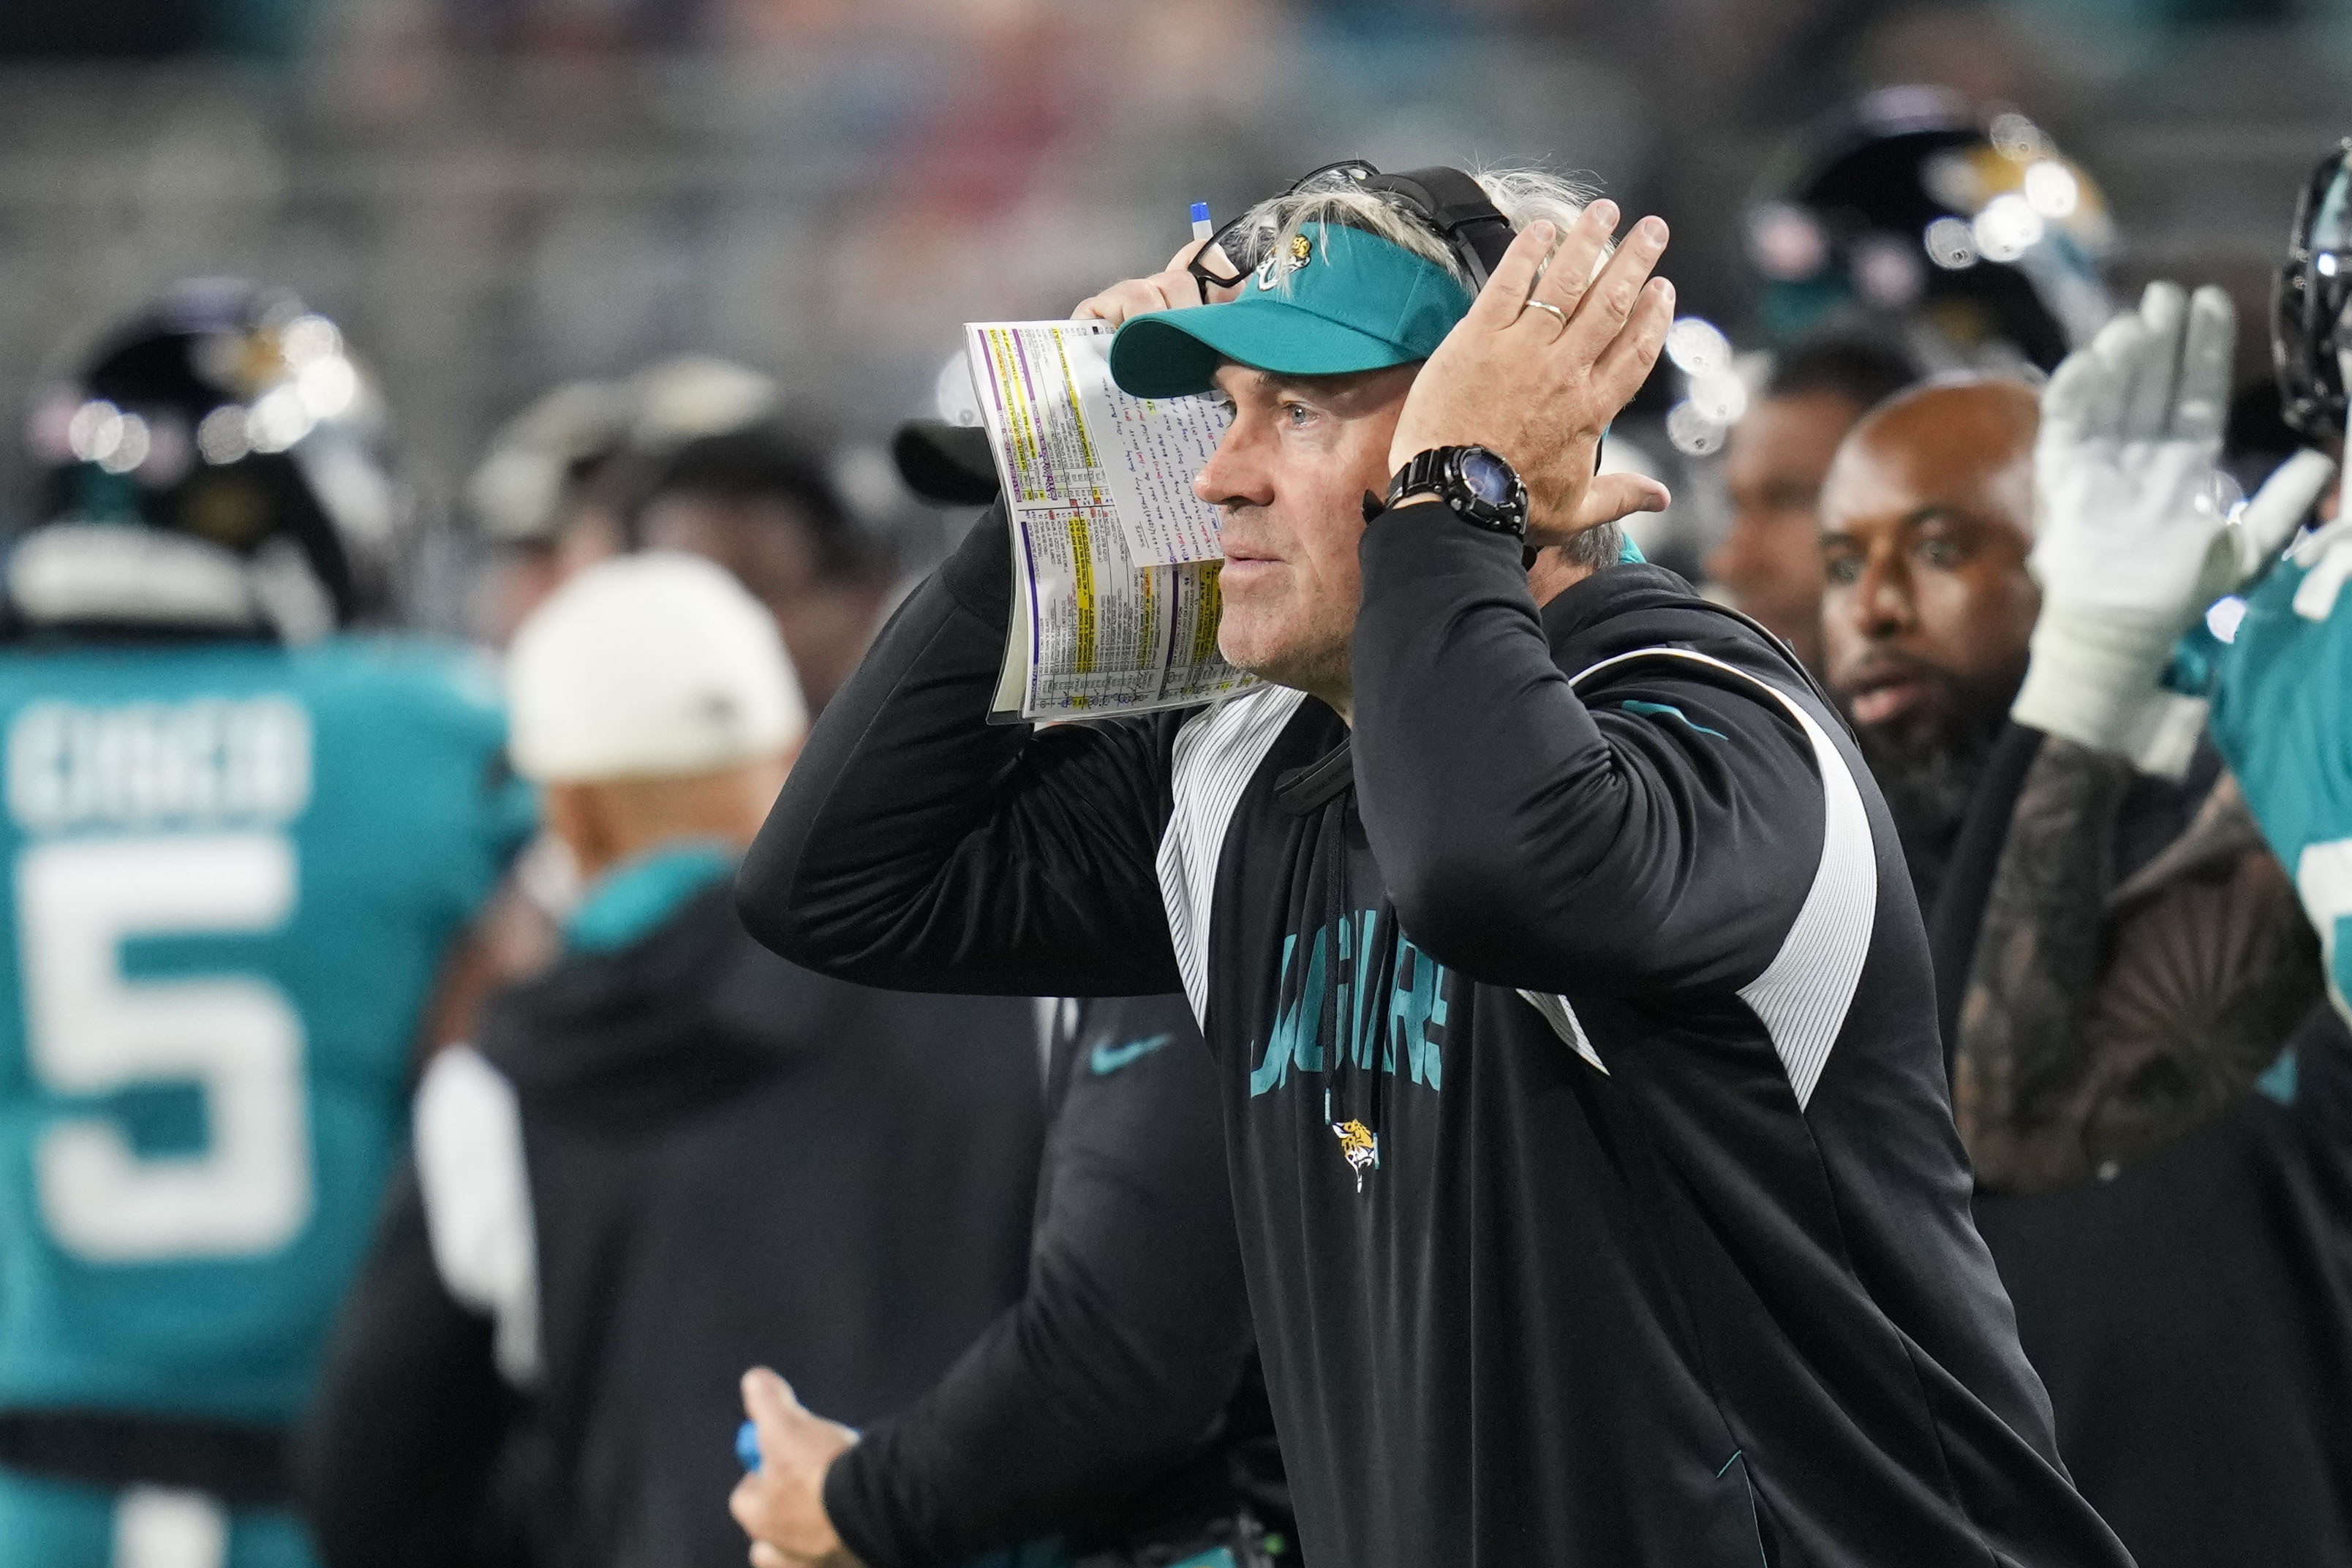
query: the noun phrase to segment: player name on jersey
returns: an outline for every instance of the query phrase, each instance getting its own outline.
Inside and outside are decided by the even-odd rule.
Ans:
[[[47,834],[95,826],[143,825],[182,820],[291,821],[308,805],[311,785],[311,725],[304,708],[284,696],[269,695],[245,700],[199,699],[175,703],[142,702],[104,708],[44,701],[22,710],[7,731],[5,769],[7,805],[16,823],[26,832]]]

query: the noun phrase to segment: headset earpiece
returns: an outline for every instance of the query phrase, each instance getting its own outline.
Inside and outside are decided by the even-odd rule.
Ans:
[[[1470,274],[1474,292],[1482,287],[1515,237],[1511,226],[1472,176],[1448,166],[1434,166],[1394,174],[1375,174],[1362,182],[1364,188],[1397,195],[1410,204],[1447,239]]]

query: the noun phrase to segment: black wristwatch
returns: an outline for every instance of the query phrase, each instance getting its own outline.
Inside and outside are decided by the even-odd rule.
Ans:
[[[1496,453],[1479,446],[1436,447],[1414,456],[1392,479],[1384,505],[1391,508],[1405,496],[1426,490],[1444,502],[1459,519],[1477,528],[1525,541],[1529,506],[1527,488],[1507,461]]]

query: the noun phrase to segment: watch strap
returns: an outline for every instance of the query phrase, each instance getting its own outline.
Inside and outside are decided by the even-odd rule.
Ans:
[[[1426,449],[1415,455],[1392,478],[1387,497],[1388,504],[1392,506],[1404,496],[1418,490],[1428,489],[1444,498],[1444,490],[1442,482],[1446,476],[1446,467],[1453,454],[1460,448],[1440,447]]]
[[[1443,501],[1460,521],[1482,531],[1525,539],[1526,523],[1524,503],[1515,521],[1478,515],[1457,462],[1463,453],[1482,448],[1444,447],[1425,449],[1413,457],[1393,476],[1381,510],[1392,507],[1408,495],[1425,490]],[[1371,498],[1367,491],[1367,521],[1376,513],[1370,510]]]
[[[1394,507],[1407,495],[1424,490],[1442,502],[1445,498],[1438,481],[1443,478],[1444,458],[1453,448],[1431,448],[1415,455],[1392,478],[1385,495],[1370,490],[1364,492],[1362,506],[1364,519],[1368,524],[1383,512]]]

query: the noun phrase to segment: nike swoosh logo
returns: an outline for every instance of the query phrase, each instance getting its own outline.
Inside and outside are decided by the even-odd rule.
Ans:
[[[1091,1053],[1090,1065],[1093,1073],[1099,1076],[1112,1074],[1173,1041],[1173,1035],[1163,1034],[1118,1047],[1097,1045]]]

